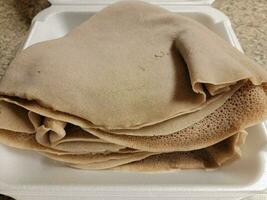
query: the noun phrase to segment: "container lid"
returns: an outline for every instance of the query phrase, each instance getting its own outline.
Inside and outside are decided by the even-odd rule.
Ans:
[[[54,5],[107,5],[115,2],[120,0],[49,0],[50,3]],[[216,0],[142,0],[144,1],[156,4],[163,5],[210,5]]]

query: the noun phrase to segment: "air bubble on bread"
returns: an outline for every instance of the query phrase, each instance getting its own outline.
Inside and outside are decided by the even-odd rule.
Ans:
[[[255,86],[249,83],[248,83],[243,86],[229,99],[219,108],[214,112],[198,122],[176,133],[164,136],[136,136],[116,135],[96,130],[90,130],[91,133],[107,141],[138,149],[145,151],[160,152],[183,151],[188,151],[203,148],[214,144],[232,135],[236,132],[254,124],[261,120],[265,117],[267,104],[266,101],[266,95],[262,86]]]
[[[163,171],[168,170],[170,171],[182,169],[189,169],[198,168],[213,169],[230,162],[240,157],[240,147],[244,142],[247,132],[245,131],[240,131],[234,135],[210,147],[198,150],[183,152],[178,152],[164,153],[150,156],[142,160],[133,162],[113,168],[113,170],[141,171]]]

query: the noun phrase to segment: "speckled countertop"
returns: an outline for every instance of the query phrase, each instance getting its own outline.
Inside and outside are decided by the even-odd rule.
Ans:
[[[226,14],[230,19],[237,36],[241,43],[246,55],[252,58],[257,62],[267,68],[267,0],[216,0],[212,7],[217,8]],[[13,59],[20,44],[23,40],[29,28],[32,16],[40,10],[49,4],[44,0],[0,0],[0,75],[2,74],[12,59]],[[257,199],[266,199],[263,196]],[[0,196],[0,200],[6,199]]]
[[[216,0],[213,6],[217,8],[223,12],[229,17],[231,21],[236,34],[246,54],[247,55],[252,58],[260,64],[265,66],[267,69],[267,0]]]

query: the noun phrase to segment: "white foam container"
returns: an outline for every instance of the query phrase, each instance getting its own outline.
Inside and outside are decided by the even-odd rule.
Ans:
[[[0,193],[5,194],[20,200],[54,200],[58,199],[71,200],[78,200],[86,198],[106,200],[161,199],[206,199],[241,199],[261,192],[267,189],[267,135],[265,124],[263,123],[248,129],[249,134],[246,143],[243,147],[243,154],[242,159],[231,164],[214,171],[192,170],[187,170],[169,173],[154,173],[154,174],[126,172],[94,171],[83,171],[65,167],[57,163],[32,152],[13,149],[0,145]],[[51,0],[52,6],[38,14],[33,21],[28,37],[23,47],[26,48],[34,43],[64,36],[70,30],[84,21],[110,3],[112,0]],[[166,1],[154,0],[149,1],[160,5],[172,11],[195,19],[209,28],[218,34],[242,52],[242,50],[239,43],[234,33],[229,20],[226,16],[219,11],[211,7],[212,0],[193,0],[189,1],[183,0],[170,0]]]

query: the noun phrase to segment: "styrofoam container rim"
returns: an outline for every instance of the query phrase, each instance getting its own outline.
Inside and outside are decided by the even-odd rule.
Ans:
[[[120,0],[49,0],[50,3],[54,5],[94,5],[99,4],[103,5],[107,5],[115,2]],[[215,0],[142,0],[152,3],[162,5],[166,4],[171,5],[208,5],[212,4]]]

